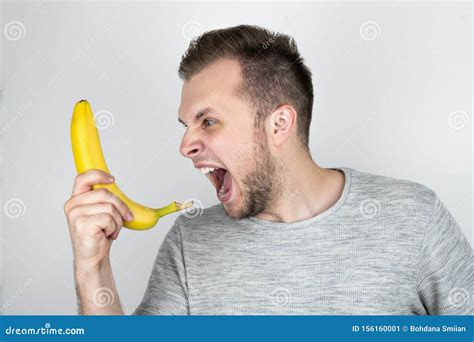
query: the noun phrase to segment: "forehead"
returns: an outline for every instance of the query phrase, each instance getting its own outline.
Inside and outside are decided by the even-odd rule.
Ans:
[[[238,60],[226,59],[220,59],[206,67],[183,84],[181,95],[181,102],[178,112],[179,116],[185,120],[202,108],[207,106],[215,108],[218,110],[227,103],[236,97],[235,91],[241,80],[240,67]]]

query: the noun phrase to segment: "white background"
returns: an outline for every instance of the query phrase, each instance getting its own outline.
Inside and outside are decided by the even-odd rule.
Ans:
[[[177,75],[178,64],[192,36],[206,30],[242,24],[256,24],[294,36],[314,76],[315,102],[310,142],[314,161],[325,167],[348,166],[362,171],[415,181],[432,188],[447,206],[472,244],[472,30],[473,13],[469,3],[305,3],[184,3],[77,2],[11,1],[0,5],[2,88],[0,131],[2,173],[5,180],[0,195],[2,207],[2,308],[6,314],[75,314],[76,306],[72,268],[72,252],[63,205],[70,195],[75,174],[68,129],[75,101],[85,98],[89,100],[94,111],[105,110],[112,113],[113,125],[100,133],[107,162],[119,185],[132,199],[149,206],[161,207],[173,200],[197,199],[206,207],[218,203],[212,185],[177,152],[183,131],[177,120],[181,82]],[[164,236],[176,218],[175,213],[162,219],[154,229],[142,232],[124,229],[112,248],[113,270],[125,312],[129,315],[142,298],[154,258]],[[375,31],[363,31],[367,22],[374,22]],[[11,30],[14,21],[21,22]]]

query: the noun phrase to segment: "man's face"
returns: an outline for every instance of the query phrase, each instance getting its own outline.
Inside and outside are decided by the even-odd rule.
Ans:
[[[265,209],[274,196],[279,179],[275,161],[268,148],[266,135],[262,129],[254,129],[254,111],[249,104],[236,95],[235,91],[241,80],[239,63],[235,60],[221,59],[202,70],[183,85],[178,119],[187,126],[180,148],[180,153],[184,156],[191,159],[196,168],[215,167],[215,171],[205,174],[216,189],[216,195],[221,202],[228,216],[237,219],[253,216]],[[201,111],[205,113],[196,119],[196,114]]]

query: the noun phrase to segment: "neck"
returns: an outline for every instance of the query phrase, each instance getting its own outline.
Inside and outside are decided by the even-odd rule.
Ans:
[[[256,217],[267,220],[289,223],[301,221],[311,218],[323,212],[337,202],[343,192],[345,181],[345,176],[341,171],[328,169],[320,167],[307,154],[299,154],[291,157],[291,162],[280,163],[277,174],[280,174],[279,183],[276,187],[273,201],[271,201],[265,210],[256,215]]]

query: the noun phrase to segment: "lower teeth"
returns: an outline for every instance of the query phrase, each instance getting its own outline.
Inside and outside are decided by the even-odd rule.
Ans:
[[[227,189],[227,191],[223,188],[222,187],[219,191],[219,195],[222,196],[224,196],[228,191]]]

